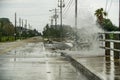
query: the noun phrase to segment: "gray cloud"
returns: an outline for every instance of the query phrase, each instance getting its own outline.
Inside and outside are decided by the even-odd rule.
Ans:
[[[32,24],[34,28],[36,28],[40,30],[42,30],[44,26],[48,23],[49,23],[49,19],[51,15],[51,12],[50,14],[49,10],[54,8],[57,7],[57,0],[0,0],[0,8],[1,14],[0,12],[0,17],[6,17],[10,18],[13,23],[14,21],[14,12],[17,12],[18,17],[20,17],[24,19],[28,19],[28,21]],[[102,7],[105,8],[105,1],[107,0],[79,0],[79,13],[83,14],[85,14],[81,12],[82,10],[81,11],[82,7],[84,9],[88,8],[87,9],[89,12],[91,16],[92,14],[94,18],[94,11],[97,9]],[[113,0],[113,5],[112,3],[111,10],[109,11],[109,15],[108,17],[112,20],[114,24],[118,25],[118,0]],[[72,11],[71,9],[71,13],[68,14],[70,15],[65,17],[67,18],[64,18],[64,23],[66,23],[66,24],[71,22],[70,18],[71,19],[74,20],[74,6]],[[69,0],[65,0],[66,3]],[[71,25],[74,25],[74,23],[71,23]]]

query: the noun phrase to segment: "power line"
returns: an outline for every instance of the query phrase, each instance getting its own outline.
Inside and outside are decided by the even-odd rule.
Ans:
[[[109,13],[110,10],[112,6],[112,2],[113,2],[113,0],[110,1],[110,3],[108,2],[108,0],[106,0],[106,5],[105,5],[105,12]],[[109,3],[109,4],[108,4]]]
[[[55,22],[55,26],[57,26],[57,22],[58,14],[57,14],[59,9],[55,9],[57,8],[50,10],[48,11],[53,11],[54,13],[54,15],[50,18],[54,18]]]
[[[109,13],[110,10],[112,6],[113,0],[111,0],[110,5],[107,12]]]
[[[74,6],[74,4],[72,3],[70,8],[69,9],[63,16],[66,17],[70,15],[72,10],[73,10]]]
[[[72,0],[69,0],[66,5],[65,9],[62,11],[65,12],[71,3]]]
[[[69,6],[65,8],[67,9],[65,9],[63,14],[66,14],[70,8],[73,2],[73,0],[71,0],[71,2],[67,5]]]
[[[109,0],[106,0],[105,9],[105,11],[107,11],[108,1]]]
[[[70,11],[73,6],[73,0],[72,0],[68,7],[64,13],[64,15],[67,15],[68,11],[69,13]]]

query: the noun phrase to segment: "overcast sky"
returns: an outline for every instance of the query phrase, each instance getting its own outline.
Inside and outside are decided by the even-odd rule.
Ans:
[[[58,2],[57,1],[59,0],[0,0],[0,18],[5,17],[10,18],[11,21],[14,22],[14,13],[17,12],[17,16],[18,18],[21,17],[23,19],[27,19],[29,23],[34,27],[32,28],[35,28],[40,31],[42,31],[44,26],[48,23],[50,23],[50,17],[52,14],[52,13],[48,11],[55,8],[59,8],[57,6]],[[78,0],[78,15],[79,21],[82,20],[83,22],[87,21],[85,22],[89,21],[90,17],[94,19],[95,18],[94,13],[95,10],[102,7],[105,9],[106,4],[106,0]],[[109,15],[108,14],[108,18],[110,18],[112,20],[113,24],[117,25],[118,26],[119,17],[118,19],[119,4],[119,0],[114,0],[108,0],[107,10]],[[63,21],[64,21],[63,23],[65,24],[72,25],[73,27],[74,23],[74,4],[75,3],[71,4],[71,9],[68,10],[63,16]],[[70,0],[65,0],[65,4],[68,4],[66,3]],[[84,16],[87,19],[83,19]],[[111,2],[111,1],[112,1],[112,5]]]

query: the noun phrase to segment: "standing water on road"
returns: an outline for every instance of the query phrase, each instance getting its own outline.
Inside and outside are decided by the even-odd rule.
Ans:
[[[60,56],[60,53],[56,53],[52,51],[46,50],[45,49],[43,43],[29,43],[24,46],[20,47],[5,54],[0,55],[0,80],[87,80],[83,75],[78,72],[77,71],[74,67],[71,66],[71,65],[64,57]]]

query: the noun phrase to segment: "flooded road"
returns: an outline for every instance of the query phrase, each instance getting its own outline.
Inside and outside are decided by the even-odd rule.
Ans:
[[[52,51],[46,50],[45,49],[43,43],[39,42],[41,43],[28,43],[25,45],[9,52],[5,54],[1,54],[0,57],[0,80],[87,80],[83,75],[78,72],[77,71],[74,67],[71,66],[71,65],[64,57],[60,56],[60,53],[56,53]]]

